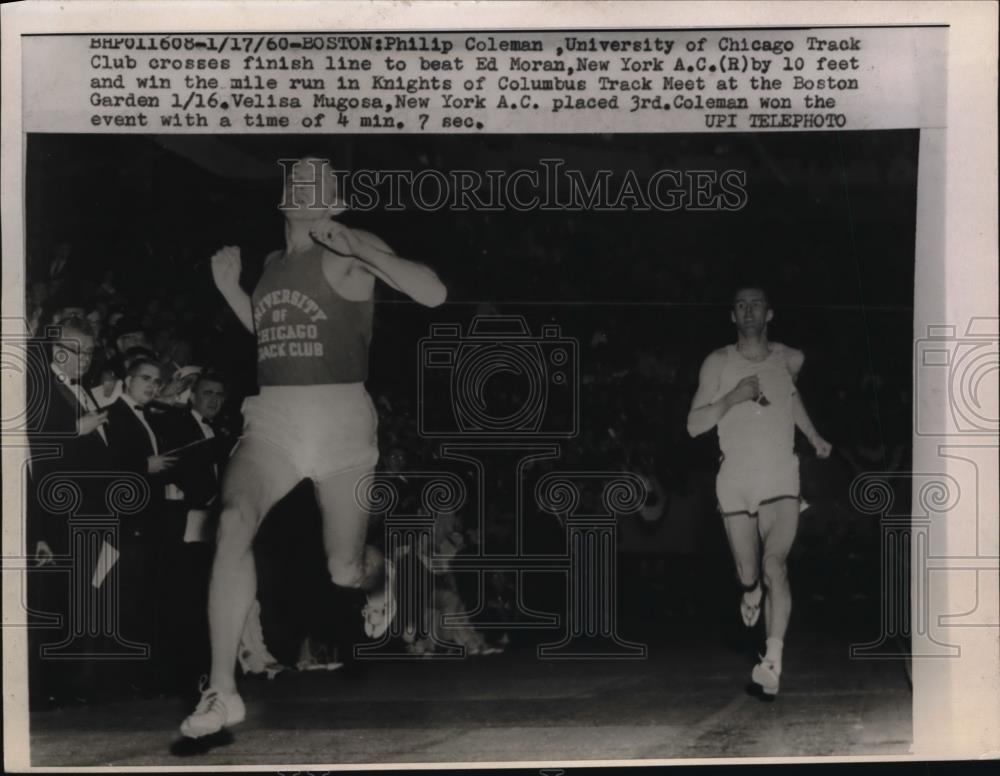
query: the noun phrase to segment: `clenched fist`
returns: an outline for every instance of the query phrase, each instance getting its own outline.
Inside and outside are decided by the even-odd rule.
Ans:
[[[233,246],[227,246],[220,250],[211,257],[211,264],[214,282],[219,290],[224,293],[239,287],[239,280],[242,267],[239,247]]]
[[[728,400],[731,405],[735,405],[747,401],[754,401],[760,396],[759,378],[755,375],[751,375],[740,380],[737,384],[727,396]]]
[[[829,457],[832,451],[832,445],[827,441],[818,435],[813,438],[810,441],[816,452],[818,458],[825,459]]]

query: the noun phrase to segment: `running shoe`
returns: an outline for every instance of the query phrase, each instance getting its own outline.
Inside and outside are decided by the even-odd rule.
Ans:
[[[776,664],[761,657],[761,662],[754,666],[751,677],[754,683],[761,686],[763,693],[767,695],[777,695],[779,689],[780,671]]]
[[[202,694],[194,712],[183,721],[180,728],[181,733],[188,738],[198,738],[216,733],[226,727],[240,723],[245,719],[246,712],[244,703],[238,693],[223,693],[213,688],[205,686],[206,682],[202,680],[200,688]]]

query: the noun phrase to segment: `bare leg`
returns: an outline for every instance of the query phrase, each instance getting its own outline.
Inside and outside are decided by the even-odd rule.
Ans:
[[[316,496],[322,513],[324,544],[328,561],[328,568],[332,581],[337,585],[369,591],[381,588],[384,583],[383,574],[384,560],[380,551],[365,544],[369,515],[355,495],[358,481],[372,473],[372,466],[331,475],[315,483]]]
[[[744,512],[723,517],[726,532],[740,582],[745,587],[752,586],[757,580],[759,576],[759,541],[757,519],[751,517]]]
[[[768,641],[777,640],[783,642],[788,625],[792,606],[792,599],[787,570],[787,559],[796,535],[799,516],[799,499],[785,498],[761,506],[758,520],[763,546],[763,575],[766,589],[765,606],[765,618]]]
[[[317,497],[323,514],[324,538],[330,576],[335,585],[358,589],[367,593],[367,602],[362,613],[366,636],[377,639],[384,635],[395,615],[395,601],[387,586],[392,568],[378,549],[365,544],[369,515],[356,496],[357,483],[363,478],[370,475],[374,468],[369,466],[340,473],[316,482]]]
[[[299,478],[280,452],[266,443],[251,439],[242,441],[229,464],[223,487],[223,505],[209,589],[209,624],[212,652],[210,686],[224,693],[235,692],[235,668],[239,643],[246,619],[256,595],[256,574],[252,550],[252,543],[260,523],[271,507],[292,488]]]
[[[749,627],[755,625],[759,617],[762,594],[760,578],[759,543],[757,520],[744,513],[724,517],[724,524],[737,571],[743,590],[740,609],[744,624]]]

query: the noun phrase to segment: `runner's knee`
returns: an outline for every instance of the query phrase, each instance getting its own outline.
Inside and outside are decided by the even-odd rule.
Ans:
[[[356,556],[349,559],[339,558],[332,554],[328,555],[328,570],[334,584],[349,588],[361,588],[367,591],[382,588],[386,564],[383,553],[377,548],[370,545],[365,545]]]
[[[766,586],[772,589],[777,585],[783,584],[787,579],[787,566],[784,558],[777,556],[765,556],[763,560],[763,573]]]
[[[257,511],[246,501],[242,499],[233,499],[227,501],[220,515],[217,543],[217,551],[243,551],[249,548],[252,544],[256,530],[258,519]]]
[[[336,585],[348,588],[357,588],[361,586],[364,576],[362,565],[360,562],[350,562],[339,559],[332,558],[328,560],[327,566],[332,582]]]

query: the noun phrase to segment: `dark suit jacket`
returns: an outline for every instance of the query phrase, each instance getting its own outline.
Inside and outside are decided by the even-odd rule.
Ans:
[[[176,456],[178,460],[171,471],[171,480],[185,493],[185,502],[189,508],[203,509],[217,503],[222,469],[228,450],[228,439],[213,428],[214,438],[201,442],[207,438],[199,422],[188,408],[178,408],[162,415],[159,428],[163,438],[165,451],[175,450],[195,442],[201,443],[178,452]]]
[[[145,478],[149,487],[150,499],[147,508],[135,515],[123,518],[122,535],[126,540],[142,538],[156,529],[155,521],[164,501],[164,489],[168,480],[165,472],[149,475],[147,458],[155,454],[149,435],[135,411],[120,397],[108,407],[108,421],[106,425],[112,463],[117,470],[133,472]]]
[[[45,540],[55,552],[61,554],[68,550],[67,513],[56,511],[52,498],[41,500],[39,491],[50,477],[66,476],[76,485],[82,498],[78,514],[101,514],[106,512],[105,499],[106,479],[81,476],[92,473],[107,473],[113,471],[109,447],[97,431],[84,435],[77,434],[77,421],[86,411],[78,402],[74,393],[57,379],[46,361],[45,373],[30,374],[27,387],[27,431],[32,461],[29,473],[27,506],[28,510],[27,535],[29,552],[33,552],[37,541]],[[39,344],[39,358],[45,353]]]
[[[183,515],[190,509],[204,509],[214,513],[219,509],[221,481],[224,465],[236,438],[213,425],[214,437],[202,442],[207,438],[198,421],[188,407],[172,409],[158,416],[155,427],[162,440],[162,452],[167,453],[195,442],[201,443],[180,451],[176,455],[177,461],[169,472],[169,479],[184,492]],[[168,539],[180,542],[183,538],[184,520],[180,519],[170,529]]]

